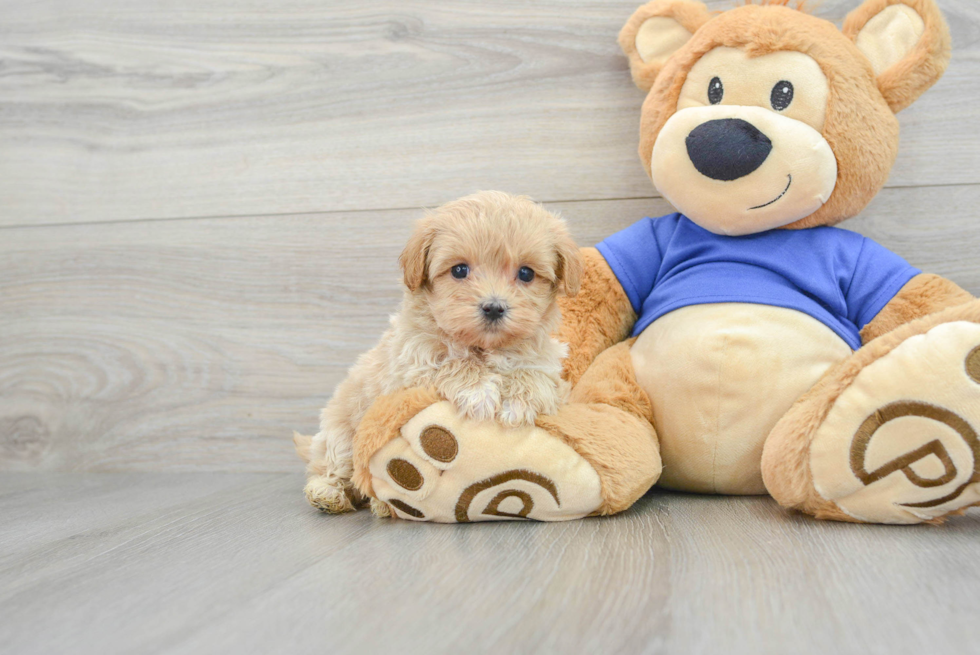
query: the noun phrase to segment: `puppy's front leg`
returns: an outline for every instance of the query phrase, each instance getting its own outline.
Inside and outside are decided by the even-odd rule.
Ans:
[[[472,362],[460,361],[444,367],[437,376],[436,385],[441,394],[453,403],[458,413],[474,420],[485,421],[494,419],[499,412],[501,400],[501,391],[502,379],[500,375],[486,372],[482,366]]]
[[[541,371],[527,370],[517,370],[503,379],[503,395],[500,411],[497,418],[503,424],[510,427],[534,424],[538,414],[554,415],[567,396],[569,389],[568,383]]]

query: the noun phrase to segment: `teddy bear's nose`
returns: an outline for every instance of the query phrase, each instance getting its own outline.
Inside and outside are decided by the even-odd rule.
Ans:
[[[769,138],[749,122],[741,119],[730,118],[709,121],[700,125],[691,132],[685,140],[690,159],[699,172],[709,178],[722,181],[732,181],[746,176],[758,169],[768,157],[772,149],[772,143]]]

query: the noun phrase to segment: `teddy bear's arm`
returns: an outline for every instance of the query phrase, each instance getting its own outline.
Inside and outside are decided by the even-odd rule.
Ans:
[[[573,297],[563,297],[559,299],[562,316],[562,322],[557,338],[569,345],[569,353],[564,365],[565,378],[574,385],[597,356],[609,347],[626,339],[638,318],[625,291],[604,258],[596,248],[581,248],[581,254],[585,264],[580,291]]]
[[[947,308],[960,305],[973,300],[973,296],[954,283],[940,276],[931,274],[920,274],[910,280],[888,304],[861,331],[862,342],[866,344],[874,339],[914,320],[937,312]]]

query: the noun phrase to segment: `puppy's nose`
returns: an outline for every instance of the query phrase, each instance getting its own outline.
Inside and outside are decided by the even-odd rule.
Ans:
[[[501,303],[497,302],[488,302],[481,305],[481,309],[485,318],[490,321],[493,322],[500,320],[504,315],[508,309]]]
[[[753,125],[745,120],[730,118],[709,121],[695,128],[685,140],[690,159],[699,172],[709,178],[722,181],[732,181],[746,176],[758,169],[768,157],[773,148],[771,140]]]

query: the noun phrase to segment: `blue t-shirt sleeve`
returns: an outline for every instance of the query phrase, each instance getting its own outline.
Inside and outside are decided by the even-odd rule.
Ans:
[[[863,238],[849,285],[845,292],[848,317],[860,330],[873,320],[878,314],[912,278],[922,272],[908,263],[904,259],[870,239]]]
[[[643,303],[652,291],[660,268],[663,255],[657,232],[670,227],[664,223],[670,222],[670,216],[658,219],[646,218],[600,242],[596,247],[605,259],[625,291],[635,311],[640,314]],[[658,226],[657,221],[664,222]]]

